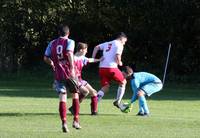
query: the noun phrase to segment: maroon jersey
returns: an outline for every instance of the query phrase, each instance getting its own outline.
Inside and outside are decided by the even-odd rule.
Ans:
[[[51,43],[51,58],[53,62],[55,67],[55,70],[54,74],[55,80],[61,81],[59,80],[65,80],[69,78],[70,74],[70,66],[68,58],[68,56],[67,56],[70,51],[70,48],[68,48],[68,39],[59,38],[55,40]]]
[[[74,58],[74,62],[76,74],[80,82],[81,80],[82,82],[82,74],[81,76],[82,72],[82,68],[86,65],[88,65],[86,64],[90,61],[89,60],[87,57],[83,56],[76,56],[75,54]]]

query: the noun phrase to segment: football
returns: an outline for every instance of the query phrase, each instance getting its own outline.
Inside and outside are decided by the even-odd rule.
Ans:
[[[119,107],[122,112],[127,108],[128,104],[127,102],[123,103],[120,103]]]

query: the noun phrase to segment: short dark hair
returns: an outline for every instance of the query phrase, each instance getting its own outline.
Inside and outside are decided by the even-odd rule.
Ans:
[[[134,72],[136,72],[136,63],[132,62],[122,65],[125,67],[123,69],[126,73],[126,66],[130,67],[133,71]]]
[[[116,34],[116,39],[120,38],[124,37],[122,38],[127,38],[126,34],[124,32],[120,32]]]
[[[88,45],[86,43],[80,42],[79,42],[77,46],[77,51],[80,51],[82,49],[88,48]]]
[[[58,28],[58,32],[60,36],[64,36],[68,34],[69,33],[69,29],[68,25],[64,24],[61,24]]]

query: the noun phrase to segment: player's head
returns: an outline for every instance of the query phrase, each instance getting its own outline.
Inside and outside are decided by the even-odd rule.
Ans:
[[[84,55],[88,52],[87,51],[88,45],[85,43],[79,42],[77,46],[77,51]]]
[[[129,63],[131,64],[128,64],[124,66],[123,73],[126,78],[130,79],[134,76],[131,75],[135,72],[136,68],[136,65],[133,63]]]
[[[68,36],[70,32],[68,25],[64,24],[62,24],[58,27],[58,31],[59,35],[65,37],[63,36]]]
[[[118,41],[119,39],[123,46],[124,44],[125,46],[125,42],[126,43],[128,38],[127,37],[125,33],[123,32],[119,32],[121,33],[117,33],[116,38]]]

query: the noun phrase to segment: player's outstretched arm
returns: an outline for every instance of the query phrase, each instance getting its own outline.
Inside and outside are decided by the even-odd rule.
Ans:
[[[98,44],[94,49],[92,54],[92,58],[95,58],[97,53],[100,49],[100,46]]]
[[[90,63],[94,63],[102,61],[104,58],[102,57],[98,59],[94,58],[88,58],[88,62]]]

